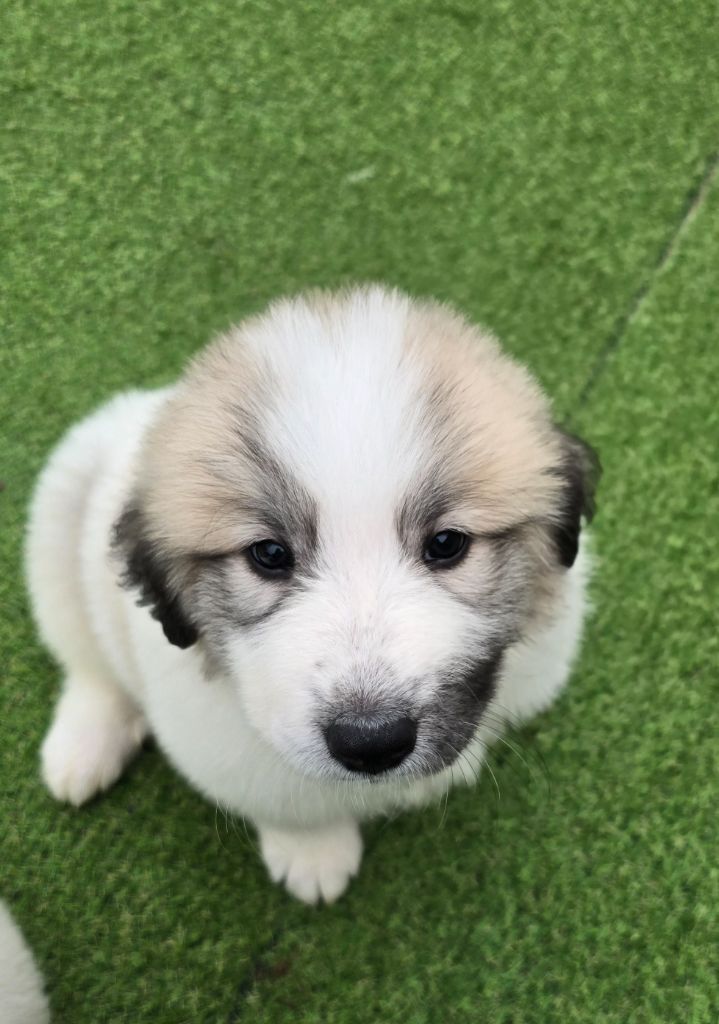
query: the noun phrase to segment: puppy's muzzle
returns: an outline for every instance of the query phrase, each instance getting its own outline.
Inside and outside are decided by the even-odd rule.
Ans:
[[[367,714],[349,713],[339,717],[324,730],[327,746],[332,757],[350,771],[368,774],[379,774],[397,766],[414,750],[417,736],[417,723],[407,716],[392,717],[385,714]]]

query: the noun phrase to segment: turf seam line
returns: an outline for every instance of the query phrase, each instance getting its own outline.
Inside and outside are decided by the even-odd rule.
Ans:
[[[626,309],[617,320],[611,333],[600,350],[579,395],[578,402],[579,408],[585,406],[596,385],[602,376],[612,356],[620,346],[627,332],[641,310],[656,279],[666,268],[675,254],[682,239],[703,205],[719,171],[719,148],[707,159],[702,175],[687,193],[680,217],[675,228],[661,250],[654,266],[647,277],[634,292]]]

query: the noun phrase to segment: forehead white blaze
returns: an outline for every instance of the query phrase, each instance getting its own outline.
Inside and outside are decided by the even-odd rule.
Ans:
[[[408,303],[403,296],[370,292],[350,297],[347,302],[333,308],[331,314],[306,304],[280,307],[251,342],[271,372],[274,400],[263,416],[269,446],[296,474],[317,502],[320,519],[320,535],[323,545],[367,541],[380,546],[392,539],[397,509],[428,456],[422,429],[422,373],[405,349]]]

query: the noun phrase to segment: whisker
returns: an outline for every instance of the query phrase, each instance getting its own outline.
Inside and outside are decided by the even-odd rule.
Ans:
[[[499,784],[495,774],[488,760],[485,762],[487,769],[492,777],[497,794],[498,802],[501,800],[501,794]]]
[[[214,826],[217,838],[219,843],[224,849],[224,845],[221,838],[218,826],[218,813],[221,809],[218,801],[216,803],[214,817]]]
[[[436,830],[437,833],[443,830],[446,822],[448,807],[450,787],[450,783],[449,780],[446,786],[445,786],[439,802],[440,812],[440,818],[438,826]]]
[[[517,757],[531,777],[533,776],[533,771],[531,766],[517,747],[512,744],[506,737],[492,729],[488,724],[486,727],[490,734],[493,741],[497,741],[506,747]]]

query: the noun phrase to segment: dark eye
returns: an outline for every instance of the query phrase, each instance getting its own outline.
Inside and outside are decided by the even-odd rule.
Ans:
[[[468,541],[467,535],[456,530],[445,530],[436,534],[427,541],[424,551],[424,559],[427,564],[435,565],[448,566],[458,561],[466,549]]]
[[[288,573],[295,563],[292,554],[289,548],[274,540],[268,539],[253,544],[248,550],[249,556],[254,567],[264,575],[280,575]]]

